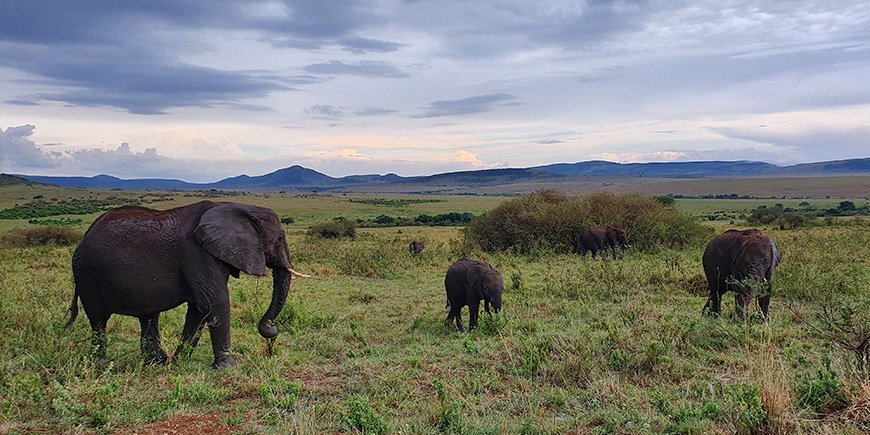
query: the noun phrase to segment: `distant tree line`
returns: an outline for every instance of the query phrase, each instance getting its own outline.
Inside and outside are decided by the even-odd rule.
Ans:
[[[326,238],[355,237],[357,227],[368,228],[407,226],[464,226],[469,224],[475,216],[468,212],[450,212],[442,214],[432,215],[423,214],[416,217],[396,217],[385,215],[381,215],[371,219],[362,219],[350,220],[343,217],[335,218],[331,221],[317,224],[309,228],[308,235]]]
[[[469,224],[474,217],[473,213],[465,212],[451,212],[447,213],[434,215],[422,214],[415,217],[397,217],[385,215],[380,215],[372,219],[356,219],[360,227],[382,227],[405,226],[464,226]]]
[[[806,202],[799,203],[798,208],[785,207],[781,204],[776,204],[772,207],[760,206],[753,210],[747,217],[747,221],[751,224],[775,224],[783,228],[797,228],[814,224],[817,218],[822,217],[870,216],[870,202],[858,207],[853,201],[841,201],[836,208],[817,208]]]

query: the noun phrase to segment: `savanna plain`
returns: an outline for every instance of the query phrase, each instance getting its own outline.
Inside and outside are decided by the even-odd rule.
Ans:
[[[78,199],[138,200],[153,208],[169,208],[205,199],[242,202],[271,208],[288,222],[284,227],[295,267],[313,277],[294,280],[287,304],[276,323],[281,333],[271,345],[257,333],[257,323],[271,300],[271,278],[244,276],[230,280],[233,349],[241,364],[225,371],[209,369],[212,358],[207,332],[191,355],[170,366],[144,365],[139,349],[139,320],[116,315],[109,321],[107,359],[93,357],[90,330],[83,315],[69,328],[64,328],[73,289],[70,261],[75,245],[6,243],[0,249],[0,433],[169,433],[173,430],[218,433],[802,433],[856,434],[870,432],[870,392],[866,343],[870,318],[870,222],[865,218],[836,218],[792,230],[769,224],[760,228],[775,240],[784,258],[774,277],[770,321],[766,324],[755,308],[745,322],[735,318],[733,303],[723,303],[722,318],[701,316],[707,290],[700,259],[707,239],[729,228],[749,228],[738,213],[779,200],[743,201],[738,208],[727,200],[679,200],[674,204],[711,228],[705,240],[673,247],[655,246],[628,251],[622,258],[605,260],[548,250],[484,252],[464,242],[462,227],[399,226],[358,229],[354,238],[323,239],[307,234],[309,226],[339,218],[371,220],[383,215],[410,217],[455,212],[485,213],[510,198],[466,196],[369,197],[274,194],[245,195],[125,192],[15,185],[0,187],[0,210],[41,197],[44,201]],[[465,335],[446,323],[444,273],[462,254],[487,261],[503,273],[505,284],[503,314],[492,317],[482,314],[480,327]],[[163,314],[160,326],[166,351],[176,348],[184,320],[184,306]],[[82,233],[100,212],[51,218]],[[0,237],[38,226],[26,219],[0,220]],[[425,241],[426,249],[417,257],[407,251],[411,240]],[[834,206],[839,200],[806,200],[819,207]],[[717,212],[734,214],[724,220],[708,221]]]

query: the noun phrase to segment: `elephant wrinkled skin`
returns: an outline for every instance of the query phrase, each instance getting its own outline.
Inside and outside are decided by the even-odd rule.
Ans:
[[[188,307],[180,345],[175,356],[186,346],[195,346],[204,327],[208,324],[214,355],[214,368],[236,365],[230,351],[230,304],[227,284],[230,275],[238,277],[240,272],[260,276],[265,275],[267,266],[273,271],[272,301],[259,323],[258,330],[263,337],[273,338],[278,332],[272,324],[285,303],[292,276],[304,276],[293,269],[284,233],[277,216],[272,210],[243,204],[204,201],[190,205],[163,211],[136,206],[123,206],[107,212],[95,220],[74,253],[72,263],[75,286],[67,327],[74,321],[78,313],[77,299],[80,299],[95,336],[98,354],[105,354],[104,337],[107,322],[112,314],[132,316],[140,319],[142,349],[147,362],[162,363],[169,359],[161,347],[158,323],[160,313],[186,303]]]

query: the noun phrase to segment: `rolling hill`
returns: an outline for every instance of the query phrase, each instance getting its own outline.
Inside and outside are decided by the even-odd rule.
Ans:
[[[241,175],[224,179],[213,183],[190,183],[175,179],[123,179],[103,174],[92,177],[69,177],[26,175],[16,176],[35,182],[70,187],[170,190],[218,189],[231,190],[274,190],[281,189],[318,190],[357,186],[395,184],[429,186],[460,185],[468,187],[502,185],[518,183],[544,183],[575,179],[579,177],[666,178],[694,178],[832,176],[870,174],[870,158],[810,163],[781,167],[769,163],[753,161],[708,161],[686,162],[620,163],[601,161],[590,161],[574,163],[562,163],[526,168],[490,169],[444,173],[427,176],[403,177],[393,174],[379,175],[375,174],[332,177],[314,170],[296,165],[258,176]]]

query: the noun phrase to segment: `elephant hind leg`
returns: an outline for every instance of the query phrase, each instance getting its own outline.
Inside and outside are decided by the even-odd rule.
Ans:
[[[189,356],[193,348],[197,346],[202,332],[206,325],[206,314],[198,310],[193,303],[188,303],[188,307],[186,315],[184,327],[182,333],[182,339],[172,358],[172,362],[177,362],[178,357],[185,357]]]
[[[146,364],[162,364],[168,361],[168,356],[161,347],[161,340],[159,330],[159,313],[139,317],[141,329],[140,347],[144,356]]]
[[[106,348],[107,344],[106,339],[106,327],[110,314],[98,313],[91,313],[86,311],[93,334],[91,340],[93,348],[93,355],[98,358],[106,358]]]
[[[457,328],[459,332],[465,332],[465,328],[462,322],[461,313],[461,307],[456,308],[452,307],[448,315],[447,322],[451,320],[455,320]]]

